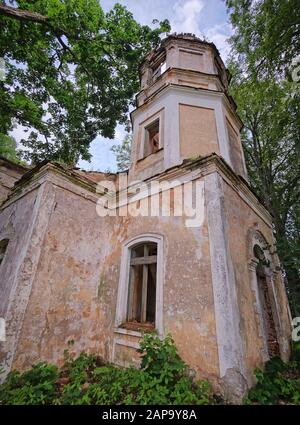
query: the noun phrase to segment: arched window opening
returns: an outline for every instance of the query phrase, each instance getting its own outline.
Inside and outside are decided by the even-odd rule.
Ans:
[[[145,242],[132,247],[130,251],[130,264],[128,296],[127,317],[127,323],[139,323],[149,327],[155,327],[156,296],[157,266],[157,244],[153,242]]]
[[[164,240],[162,235],[150,233],[135,236],[123,244],[120,272],[115,322],[115,332],[122,334],[127,331],[134,331],[136,332],[157,330],[158,334],[162,336],[164,332],[163,327],[163,302],[164,268]]]
[[[9,240],[8,239],[4,239],[0,241],[0,266],[4,258],[7,248]]]
[[[268,262],[263,251],[260,246],[256,245],[253,248],[253,252],[255,257],[258,261],[256,272],[259,299],[261,306],[263,325],[269,357],[271,358],[276,356],[280,356],[279,344],[278,343],[275,323],[273,315],[270,295],[268,287],[267,276],[265,270]]]

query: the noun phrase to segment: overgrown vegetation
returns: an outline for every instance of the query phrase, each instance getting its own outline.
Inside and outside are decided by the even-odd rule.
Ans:
[[[33,365],[31,369],[21,373],[17,371],[11,372],[4,383],[0,387],[0,405],[129,405],[133,404],[142,405],[166,404],[173,405],[203,405],[224,403],[221,396],[213,394],[210,385],[207,381],[195,381],[191,378],[188,367],[180,357],[170,335],[163,340],[154,334],[146,334],[140,344],[141,365],[140,369],[132,368],[122,368],[105,362],[99,357],[93,354],[82,353],[76,358],[71,355],[69,350],[64,351],[64,364],[60,369],[55,365],[43,362]],[[264,370],[256,369],[255,373],[257,380],[256,386],[252,388],[244,399],[244,404],[293,404],[300,405],[300,344],[294,346],[294,352],[291,362],[286,364],[279,358],[274,358],[267,363]]]
[[[29,370],[23,373],[14,371],[9,374],[4,384],[0,385],[0,404],[7,405],[30,405],[43,404],[72,405],[135,404],[147,405],[156,404],[213,404],[213,399],[209,384],[205,381],[194,382],[189,375],[188,367],[179,356],[172,339],[169,335],[162,341],[154,334],[146,334],[140,344],[141,364],[141,369],[129,368],[125,369],[109,364],[104,363],[100,358],[92,354],[82,353],[78,358],[72,358],[68,349],[65,353],[65,362],[62,368],[44,362],[36,364]]]
[[[300,234],[300,209],[299,205],[300,187],[300,106],[300,80],[299,75],[300,53],[300,15],[299,0],[226,0],[233,31],[231,39],[231,60],[229,66],[232,73],[231,93],[238,106],[238,112],[244,124],[242,139],[250,182],[253,187],[273,215],[277,245],[274,247],[278,252],[286,277],[288,294],[294,316],[300,316],[300,264],[299,260]]]
[[[287,404],[300,405],[300,344],[295,345],[292,361],[286,364],[280,358],[276,357],[266,363],[264,371],[260,369],[255,369],[255,375],[257,379],[257,385],[251,389],[244,400],[245,404],[260,404],[264,405]]]

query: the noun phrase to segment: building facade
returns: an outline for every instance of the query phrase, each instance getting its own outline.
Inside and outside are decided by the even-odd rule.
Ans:
[[[1,362],[6,372],[14,368],[23,370],[38,361],[45,360],[61,364],[68,341],[73,340],[72,350],[78,354],[83,350],[98,353],[106,360],[124,366],[139,364],[137,350],[142,333],[156,330],[160,336],[171,334],[181,356],[199,378],[209,379],[217,391],[232,399],[238,399],[254,383],[253,370],[275,355],[287,361],[290,353],[291,318],[279,261],[275,249],[271,215],[250,189],[240,137],[241,124],[233,99],[228,95],[229,75],[214,45],[185,34],[168,36],[145,60],[140,70],[141,90],[136,99],[137,108],[131,114],[134,135],[130,168],[127,173],[109,174],[86,172],[47,162],[29,170],[23,170],[0,209],[0,316],[6,320],[6,340],[0,343]]]

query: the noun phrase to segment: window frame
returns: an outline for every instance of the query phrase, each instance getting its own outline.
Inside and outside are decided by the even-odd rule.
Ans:
[[[156,82],[166,70],[167,68],[167,59],[166,52],[164,52],[164,54],[159,56],[154,63],[151,68],[151,82],[152,84]]]
[[[151,265],[155,265],[155,303],[154,310],[155,310],[156,304],[157,262],[157,253],[154,255],[149,253],[149,248],[151,249],[150,245],[155,246],[156,252],[157,250],[157,243],[148,243],[139,244],[131,248],[130,253],[129,287],[128,292],[128,301],[126,323],[137,321],[142,326],[149,323],[147,319],[148,312],[148,297],[150,290],[148,294],[148,288],[150,287],[151,283],[149,279],[149,274]],[[139,267],[141,272],[141,292],[135,300],[135,294],[137,294],[139,284],[134,279],[135,274],[139,272]],[[143,252],[143,256],[134,256],[134,252],[136,248],[141,248]],[[140,320],[134,317],[138,312],[139,309]],[[154,319],[153,323],[155,323]],[[154,315],[155,318],[155,311]]]
[[[115,320],[115,327],[118,328],[127,321],[127,311],[129,292],[130,267],[131,253],[131,249],[140,244],[144,244],[153,242],[157,244],[157,266],[156,283],[155,316],[155,328],[160,336],[163,336],[163,287],[164,275],[163,236],[156,234],[149,233],[133,237],[124,244],[122,248],[122,252],[120,273],[118,291],[117,304]]]
[[[161,134],[161,122],[160,117],[158,117],[149,124],[144,127],[144,137],[143,152],[144,158],[156,153],[161,149],[161,144],[160,140]],[[155,152],[151,149],[150,142],[150,133],[151,129],[155,126],[158,126],[159,144],[158,148]]]
[[[268,361],[270,359],[268,346],[267,335],[265,331],[263,312],[263,308],[261,300],[258,276],[258,267],[260,262],[255,253],[255,247],[258,247],[263,255],[266,263],[263,267],[263,274],[266,280],[266,283],[270,297],[270,301],[272,312],[280,353],[281,353],[281,334],[282,324],[280,319],[279,308],[277,299],[277,295],[275,287],[275,275],[274,266],[268,243],[263,234],[258,229],[250,229],[248,233],[249,253],[250,260],[249,260],[248,265],[250,276],[250,283],[254,298],[254,308],[257,315],[259,335],[263,339],[262,358],[264,362]]]
[[[165,120],[164,119],[165,116],[164,107],[149,117],[144,121],[139,124],[141,133],[140,132],[141,136],[139,136],[139,144],[137,161],[140,161],[152,155],[154,156],[160,152],[164,147],[164,124]],[[153,153],[146,154],[146,149],[145,149],[147,141],[148,131],[147,129],[157,121],[159,121],[159,146],[157,152]]]

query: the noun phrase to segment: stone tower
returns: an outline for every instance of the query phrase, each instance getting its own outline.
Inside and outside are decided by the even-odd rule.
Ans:
[[[49,162],[43,163],[30,170],[23,169],[22,175],[9,190],[9,195],[0,208],[0,316],[6,320],[6,340],[0,343],[1,363],[7,373],[11,368],[24,369],[41,360],[61,363],[68,340],[74,340],[73,352],[79,353],[83,350],[96,352],[106,360],[124,366],[139,364],[138,348],[143,332],[156,330],[161,337],[171,333],[181,356],[198,377],[210,380],[215,389],[234,401],[238,400],[254,382],[253,370],[276,354],[287,360],[290,352],[290,312],[273,237],[271,215],[249,187],[240,137],[241,122],[236,112],[236,106],[228,93],[229,75],[214,45],[190,35],[170,35],[146,59],[140,69],[141,90],[137,96],[137,107],[131,114],[134,136],[131,167],[127,173],[112,175],[85,172]],[[124,202],[121,206],[109,204],[110,197]],[[193,205],[183,209],[187,200],[192,200]],[[164,208],[166,200],[170,207],[168,211]]]
[[[214,44],[205,42],[191,35],[173,35],[165,39],[159,47],[147,57],[140,70],[141,90],[136,99],[137,108],[132,114],[132,120],[134,135],[134,144],[132,154],[132,167],[130,171],[130,178],[145,179],[179,164],[184,160],[215,153],[224,159],[229,166],[239,175],[246,179],[246,169],[242,146],[240,140],[240,131],[242,124],[236,112],[236,105],[228,93],[229,75]],[[153,134],[159,134],[159,141],[154,143]]]

